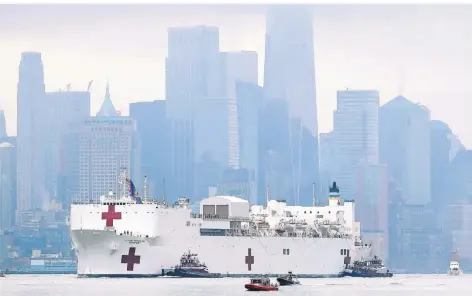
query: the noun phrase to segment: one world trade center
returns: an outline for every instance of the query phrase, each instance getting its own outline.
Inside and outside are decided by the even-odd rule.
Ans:
[[[262,126],[264,137],[263,142],[265,174],[264,178],[266,185],[270,187],[271,199],[285,199],[289,203],[297,205],[312,205],[313,183],[317,183],[319,178],[318,128],[314,60],[313,23],[313,6],[299,5],[273,5],[268,8],[266,16],[266,32],[264,76],[264,93],[265,109]]]

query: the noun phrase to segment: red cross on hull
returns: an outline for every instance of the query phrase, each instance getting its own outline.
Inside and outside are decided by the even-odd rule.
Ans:
[[[102,220],[106,220],[106,227],[114,227],[113,222],[116,218],[116,220],[120,220],[122,217],[121,212],[115,212],[115,205],[108,205],[108,212],[102,212]]]
[[[133,271],[134,269],[134,264],[140,264],[140,257],[142,256],[136,255],[135,256],[136,250],[136,248],[134,247],[130,247],[129,250],[128,255],[122,255],[121,259],[121,263],[126,264],[127,264],[127,271]]]
[[[249,255],[245,256],[245,262],[248,266],[248,271],[251,271],[252,264],[254,264],[254,256],[251,255],[251,248],[248,248],[248,254]]]

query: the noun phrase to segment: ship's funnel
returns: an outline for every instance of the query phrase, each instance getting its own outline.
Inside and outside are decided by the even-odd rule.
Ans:
[[[332,198],[338,198],[340,197],[340,193],[339,186],[338,188],[336,182],[333,182],[333,186],[329,188],[329,197]]]

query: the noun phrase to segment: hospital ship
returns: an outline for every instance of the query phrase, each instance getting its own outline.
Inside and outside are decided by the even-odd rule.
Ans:
[[[133,183],[124,172],[120,177],[121,194],[111,192],[95,201],[84,203],[76,202],[71,205],[71,232],[73,247],[77,256],[77,274],[84,277],[154,277],[163,276],[177,264],[183,255],[190,252],[198,256],[199,261],[204,263],[210,273],[217,273],[230,277],[247,277],[263,274],[277,276],[292,272],[300,277],[340,277],[349,262],[362,258],[367,258],[371,252],[371,245],[362,241],[360,234],[360,223],[356,221],[354,201],[342,200],[335,181],[329,192],[329,204],[325,206],[288,206],[284,200],[267,200],[266,205],[250,205],[248,201],[234,196],[211,196],[200,201],[200,213],[192,213],[189,199],[181,198],[172,204],[137,194]]]

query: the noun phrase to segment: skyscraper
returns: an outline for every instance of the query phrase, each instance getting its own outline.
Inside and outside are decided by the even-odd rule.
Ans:
[[[359,221],[361,225],[361,234],[365,240],[373,242],[375,254],[379,255],[383,260],[388,261],[389,240],[388,217],[388,205],[389,201],[388,190],[388,170],[385,164],[362,163],[358,167],[356,173],[356,193],[355,197],[356,203],[356,213],[358,213]]]
[[[50,198],[62,203],[64,209],[68,208],[70,201],[70,197],[67,192],[69,186],[67,178],[69,175],[68,171],[69,169],[68,165],[69,149],[73,143],[67,143],[70,139],[66,136],[75,125],[84,121],[90,114],[90,92],[84,91],[60,90],[61,91],[50,92],[46,93],[45,104],[48,106],[45,120],[47,132],[45,136],[46,143],[45,145],[46,149],[45,154],[46,159],[45,163],[46,169],[46,188]]]
[[[4,111],[2,110],[0,110],[0,140],[3,139],[7,137],[6,128],[5,118]]]
[[[240,139],[239,130],[237,94],[237,82],[258,84],[258,59],[257,52],[247,51],[242,51],[240,52],[222,52],[222,65],[224,78],[223,82],[225,86],[224,95],[228,103],[228,167],[231,169],[238,169],[240,166]]]
[[[249,192],[248,193],[250,204],[262,204],[264,201],[264,183],[262,182],[261,155],[260,143],[261,139],[260,130],[260,121],[263,99],[263,89],[257,84],[245,82],[236,82],[236,98],[238,109],[238,124],[239,146],[239,163],[241,168],[247,170]]]
[[[101,107],[96,115],[98,117],[114,117],[119,115],[114,106],[111,99],[110,91],[109,87],[109,83],[107,82],[106,86],[106,90],[104,102],[102,103]]]
[[[380,108],[379,115],[379,157],[381,162],[387,164],[389,169],[389,174],[402,190],[402,196],[406,204],[413,205],[424,205],[430,202],[431,198],[430,189],[430,176],[431,172],[430,167],[430,111],[424,106],[412,102],[401,96],[399,96],[385,104]]]
[[[329,188],[334,180],[334,149],[335,145],[334,132],[332,131],[328,133],[320,133],[319,138],[319,143],[320,171],[320,182],[316,185],[320,187],[319,191],[321,194],[317,200],[321,204],[328,204]]]
[[[293,200],[288,201],[297,204],[311,204],[311,191],[313,182],[318,182],[319,177],[318,132],[314,61],[313,25],[312,7],[303,5],[291,6],[271,6],[267,13],[264,76],[264,95],[266,102],[273,100],[281,100],[287,103],[289,119],[287,123],[287,133],[278,132],[281,140],[289,143],[288,153],[277,151],[267,143],[265,148],[268,153],[266,158],[273,159],[276,154],[280,165],[286,168],[283,176],[276,177],[276,179],[286,179],[288,183],[286,187],[271,188],[271,192],[276,196],[292,196]]]
[[[44,120],[44,104],[45,92],[43,64],[41,58],[41,54],[36,52],[22,52],[19,68],[19,79],[17,89],[17,192],[18,196],[17,207],[17,212],[19,215],[24,211],[42,207],[44,201],[49,199],[45,186],[44,145]]]
[[[164,196],[165,184],[168,174],[170,161],[169,157],[170,153],[168,135],[169,137],[166,115],[166,100],[156,100],[151,102],[139,102],[130,104],[130,116],[136,121],[136,129],[137,135],[133,144],[138,146],[139,151],[139,155],[138,159],[141,176],[147,175],[148,193],[154,197],[159,198]],[[141,187],[139,182],[136,186]]]
[[[97,200],[102,195],[106,195],[110,190],[119,195],[118,181],[121,170],[126,168],[128,175],[133,174],[132,161],[136,153],[133,149],[132,143],[135,132],[135,122],[131,117],[125,116],[118,116],[111,100],[108,86],[107,88],[105,99],[100,110],[95,117],[89,117],[80,124],[75,132],[75,139],[70,139],[71,143],[76,143],[78,146],[76,158],[72,157],[70,161],[78,164],[75,171],[78,182],[77,190],[72,195],[73,199],[84,201]]]
[[[337,92],[337,108],[334,113],[334,178],[339,184],[341,193],[345,198],[354,199],[356,195],[356,173],[359,165],[364,164],[378,164],[378,123],[379,95],[377,91],[363,90],[347,90]]]
[[[16,147],[11,143],[7,141],[0,141],[0,237],[3,230],[11,230],[15,219],[15,214],[16,182]]]
[[[448,181],[445,175],[449,175],[450,156],[451,146],[452,131],[446,123],[438,120],[432,120],[430,123],[431,132],[430,139],[430,163],[431,173],[430,177],[431,181],[431,201],[437,213],[440,213],[448,203],[449,199],[450,189],[447,183]]]
[[[168,56],[166,60],[166,115],[169,121],[171,161],[171,173],[169,177],[169,192],[170,198],[185,196],[192,197],[195,191],[195,162],[200,161],[203,155],[196,153],[195,132],[194,122],[195,116],[195,107],[208,98],[214,100],[221,97],[223,84],[221,82],[221,67],[219,49],[219,32],[217,27],[198,26],[192,27],[170,28],[168,32]]]

